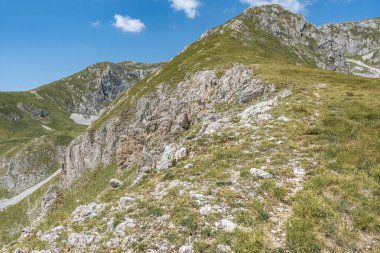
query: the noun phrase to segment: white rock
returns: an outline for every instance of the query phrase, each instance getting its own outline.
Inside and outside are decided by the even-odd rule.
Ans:
[[[250,174],[256,177],[264,179],[272,178],[272,175],[269,173],[261,169],[252,168],[251,170],[250,168]]]
[[[208,135],[212,135],[216,133],[222,128],[223,128],[223,125],[222,124],[218,122],[214,122],[214,123],[209,124],[206,128],[204,132],[204,134]]]
[[[221,220],[215,224],[217,228],[218,228],[226,232],[233,232],[237,227],[237,225],[233,222],[229,220],[225,219],[223,219]]]
[[[165,146],[165,148],[162,156],[159,162],[157,163],[156,168],[159,171],[161,171],[169,168],[173,166],[173,161],[178,161],[184,158],[187,154],[187,150],[185,147],[175,144],[172,144]]]
[[[284,116],[281,116],[277,118],[278,121],[289,122],[290,120],[290,119]]]
[[[128,196],[124,197],[121,197],[119,201],[119,208],[121,209],[126,207],[126,205],[134,201],[134,199],[130,197],[126,197]]]
[[[53,129],[45,125],[42,125],[43,128],[49,131],[53,131]]]
[[[273,119],[273,116],[269,114],[261,114],[257,116],[257,120],[260,121],[267,121]]]
[[[110,219],[107,223],[107,231],[109,232],[113,232],[115,228],[114,227],[115,219],[116,221],[115,217],[112,217],[111,220]]]
[[[221,244],[220,243],[217,247],[220,252],[230,252],[232,251],[230,247],[227,245]]]
[[[177,161],[181,160],[182,158],[186,157],[187,153],[187,149],[185,147],[180,147],[175,153],[174,155],[174,159]]]
[[[194,165],[190,163],[188,165],[187,163],[184,167],[184,169],[189,169],[193,167]]]
[[[104,204],[90,203],[92,204],[86,205],[82,205],[76,208],[73,212],[70,219],[72,222],[76,222],[81,223],[88,219],[90,219],[98,215],[100,210],[104,208]]]
[[[206,205],[200,208],[200,214],[205,215],[209,214],[210,213],[221,213],[226,210],[225,209],[218,205]]]
[[[97,235],[89,235],[78,233],[73,233],[68,236],[68,244],[78,248],[83,248],[92,244],[100,241],[101,239],[101,237]]]
[[[64,226],[59,226],[55,227],[51,229],[50,228],[50,232],[56,233],[64,230]]]
[[[40,240],[43,241],[52,242],[56,241],[59,237],[60,236],[56,233],[53,233],[49,234],[45,234],[40,237]]]
[[[135,228],[136,226],[135,221],[133,219],[126,217],[125,218],[124,222],[121,223],[116,227],[114,232],[118,235],[122,237],[124,237],[126,235],[125,230],[128,228]]]
[[[193,252],[193,248],[192,245],[184,245],[179,248],[179,253],[191,253]]]
[[[270,110],[275,106],[280,98],[284,98],[292,94],[291,91],[287,90],[283,90],[275,96],[262,102],[256,104],[247,108],[242,112],[238,115],[241,117],[241,123],[244,124],[249,123],[249,119],[264,114]],[[268,116],[263,116],[266,117]]]

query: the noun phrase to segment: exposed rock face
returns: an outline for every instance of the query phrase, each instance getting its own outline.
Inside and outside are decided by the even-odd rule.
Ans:
[[[380,34],[380,18],[373,19],[356,22],[351,22],[339,24],[330,24],[324,25],[318,28],[325,37],[326,40],[332,41],[344,50],[345,56],[347,58],[350,73],[361,76],[376,78],[380,78],[380,44],[379,40]]]
[[[41,206],[42,214],[43,215],[45,215],[56,199],[58,195],[58,187],[56,186],[50,186],[48,190],[45,194],[42,200]]]
[[[92,115],[99,115],[101,111],[105,107],[122,93],[154,71],[159,65],[157,64],[145,64],[128,62],[121,65],[109,63],[100,63],[89,67],[81,72],[66,79],[61,80],[58,85],[68,86],[70,97],[65,97],[65,104],[66,110],[70,113],[76,113],[89,116]],[[51,99],[55,98],[53,94]]]
[[[119,95],[155,70],[160,64],[149,64],[130,62],[119,63],[121,64],[103,63],[96,64],[70,77],[39,88],[30,92],[36,99],[34,103],[21,101],[14,105],[4,102],[0,104],[0,121],[3,117],[10,123],[16,123],[22,119],[31,121],[40,120],[43,128],[53,132],[53,129],[45,125],[44,121],[51,123],[54,111],[50,112],[41,105],[55,106],[69,114],[71,113],[72,119],[78,124],[89,125],[93,120],[97,119],[102,110]],[[47,137],[37,138],[34,140],[26,139],[25,144],[20,144],[23,148],[14,154],[7,157],[0,157],[0,190],[4,190],[13,194],[17,194],[45,179],[52,171],[56,171],[62,165],[63,151],[64,147],[59,146]],[[15,147],[10,146],[9,150]]]
[[[12,113],[4,114],[0,113],[0,116],[2,116],[6,118],[10,123],[14,123],[19,121],[21,119],[20,115],[14,112],[10,112]]]
[[[179,83],[171,92],[167,84],[158,85],[155,91],[144,96],[124,112],[127,121],[123,122],[119,116],[110,120],[92,134],[85,133],[72,142],[67,150],[65,158],[65,171],[62,175],[66,186],[70,185],[72,181],[88,169],[94,169],[101,164],[109,164],[115,156],[120,167],[127,167],[132,163],[138,163],[141,172],[156,168],[160,170],[171,166],[172,161],[182,158],[187,152],[185,147],[175,145],[175,134],[185,131],[189,126],[183,127],[184,115],[188,124],[206,120],[213,114],[215,105],[222,102],[243,103],[274,91],[274,86],[255,79],[251,69],[240,65],[236,65],[225,72],[223,76],[217,77],[216,71],[208,70],[198,72]]]
[[[90,219],[96,217],[99,213],[104,207],[104,205],[102,204],[92,203],[88,205],[82,205],[76,208],[73,212],[71,216],[70,221],[73,223],[83,223],[85,220]]]
[[[63,148],[50,141],[43,137],[34,141],[20,151],[15,156],[8,158],[0,159],[0,189],[5,189],[15,194],[17,194],[38,183],[50,175],[51,172],[58,169],[62,160]]]
[[[357,55],[364,55],[379,49],[379,37],[380,18],[373,19],[356,22],[350,22],[338,24],[330,24],[324,25],[318,28],[324,35],[329,36],[325,39],[331,40],[343,47],[346,52],[348,56]]]
[[[186,148],[179,145],[173,144],[169,145],[167,145],[164,150],[163,154],[160,161],[157,163],[156,168],[159,171],[164,170],[171,167],[172,166],[174,161],[178,161],[183,158],[187,155],[187,150]]]
[[[255,29],[260,29],[278,38],[281,43],[286,46],[299,57],[301,61],[308,63],[312,62],[320,68],[339,72],[371,77],[380,77],[380,72],[375,71],[371,71],[371,67],[380,68],[380,58],[379,54],[380,46],[379,38],[380,22],[380,18],[356,22],[352,22],[339,24],[330,24],[322,26],[318,28],[306,21],[304,17],[287,11],[278,5],[269,5],[256,8],[249,8],[241,15],[222,26],[211,30],[202,35],[202,39],[214,33],[222,33],[227,29],[233,32],[234,36],[248,44],[261,39],[255,36]],[[346,58],[361,58],[370,68],[366,67],[360,71],[356,70],[358,64],[352,65]]]
[[[35,107],[33,104],[18,103],[17,106],[21,111],[25,113],[31,118],[35,120],[36,120],[40,119],[49,115],[48,111],[46,109],[40,108]]]

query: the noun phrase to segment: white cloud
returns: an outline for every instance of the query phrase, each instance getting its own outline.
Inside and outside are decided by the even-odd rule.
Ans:
[[[299,0],[239,0],[240,2],[244,4],[248,4],[252,6],[258,6],[272,4],[276,4],[280,5],[286,9],[293,12],[298,13],[299,13],[304,10],[307,4],[306,2],[303,2]]]
[[[172,4],[170,5],[177,11],[183,11],[185,12],[187,17],[190,18],[195,18],[195,17],[198,13],[198,8],[200,4],[198,0],[170,0]]]
[[[137,33],[141,32],[145,27],[145,25],[138,19],[132,19],[132,18],[128,16],[124,16],[116,14],[115,16],[114,14],[115,22],[114,24],[113,22],[113,26],[126,32]]]
[[[101,21],[95,21],[91,23],[92,28],[93,27],[97,27],[101,26]]]

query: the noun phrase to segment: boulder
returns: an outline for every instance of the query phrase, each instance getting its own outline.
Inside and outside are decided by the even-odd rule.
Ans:
[[[179,253],[191,253],[193,252],[193,248],[192,245],[184,245],[179,248]]]
[[[109,186],[112,188],[118,188],[123,185],[123,182],[117,179],[111,179],[109,183]]]
[[[234,232],[234,231],[237,227],[237,225],[233,222],[227,219],[223,219],[221,220],[215,224],[217,228],[218,228],[226,232]]]
[[[255,177],[263,179],[267,179],[272,178],[272,175],[269,173],[261,169],[252,168],[251,170],[250,168],[250,174],[254,176]]]
[[[187,150],[185,147],[175,144],[170,144],[165,147],[163,154],[160,160],[157,164],[156,166],[156,170],[161,171],[169,168],[173,166],[173,162],[178,161],[184,158],[187,154]]]

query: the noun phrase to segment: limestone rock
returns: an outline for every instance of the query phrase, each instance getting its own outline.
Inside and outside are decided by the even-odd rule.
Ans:
[[[216,227],[226,232],[234,232],[234,231],[237,227],[237,225],[233,222],[227,219],[223,219],[215,223]]]
[[[157,163],[156,168],[159,172],[160,171],[170,168],[173,164],[174,161],[178,161],[184,158],[187,154],[187,150],[185,147],[175,144],[170,144],[165,147],[164,152],[161,158],[161,160]]]
[[[251,170],[250,168],[250,174],[255,177],[263,179],[267,179],[272,178],[272,175],[269,173],[261,169],[252,168]]]
[[[76,223],[82,223],[87,220],[97,216],[100,213],[98,212],[104,208],[104,205],[102,204],[92,203],[88,205],[82,205],[76,208],[71,215],[71,219],[70,217],[71,222]]]
[[[119,201],[119,208],[121,209],[126,207],[127,205],[128,204],[134,201],[134,199],[130,197],[126,197],[128,196],[124,197],[121,197]]]
[[[68,244],[77,248],[85,248],[85,247],[97,242],[101,241],[101,237],[97,235],[92,235],[77,233],[70,233],[68,237]]]
[[[193,253],[193,246],[191,245],[184,245],[179,248],[179,253]]]

